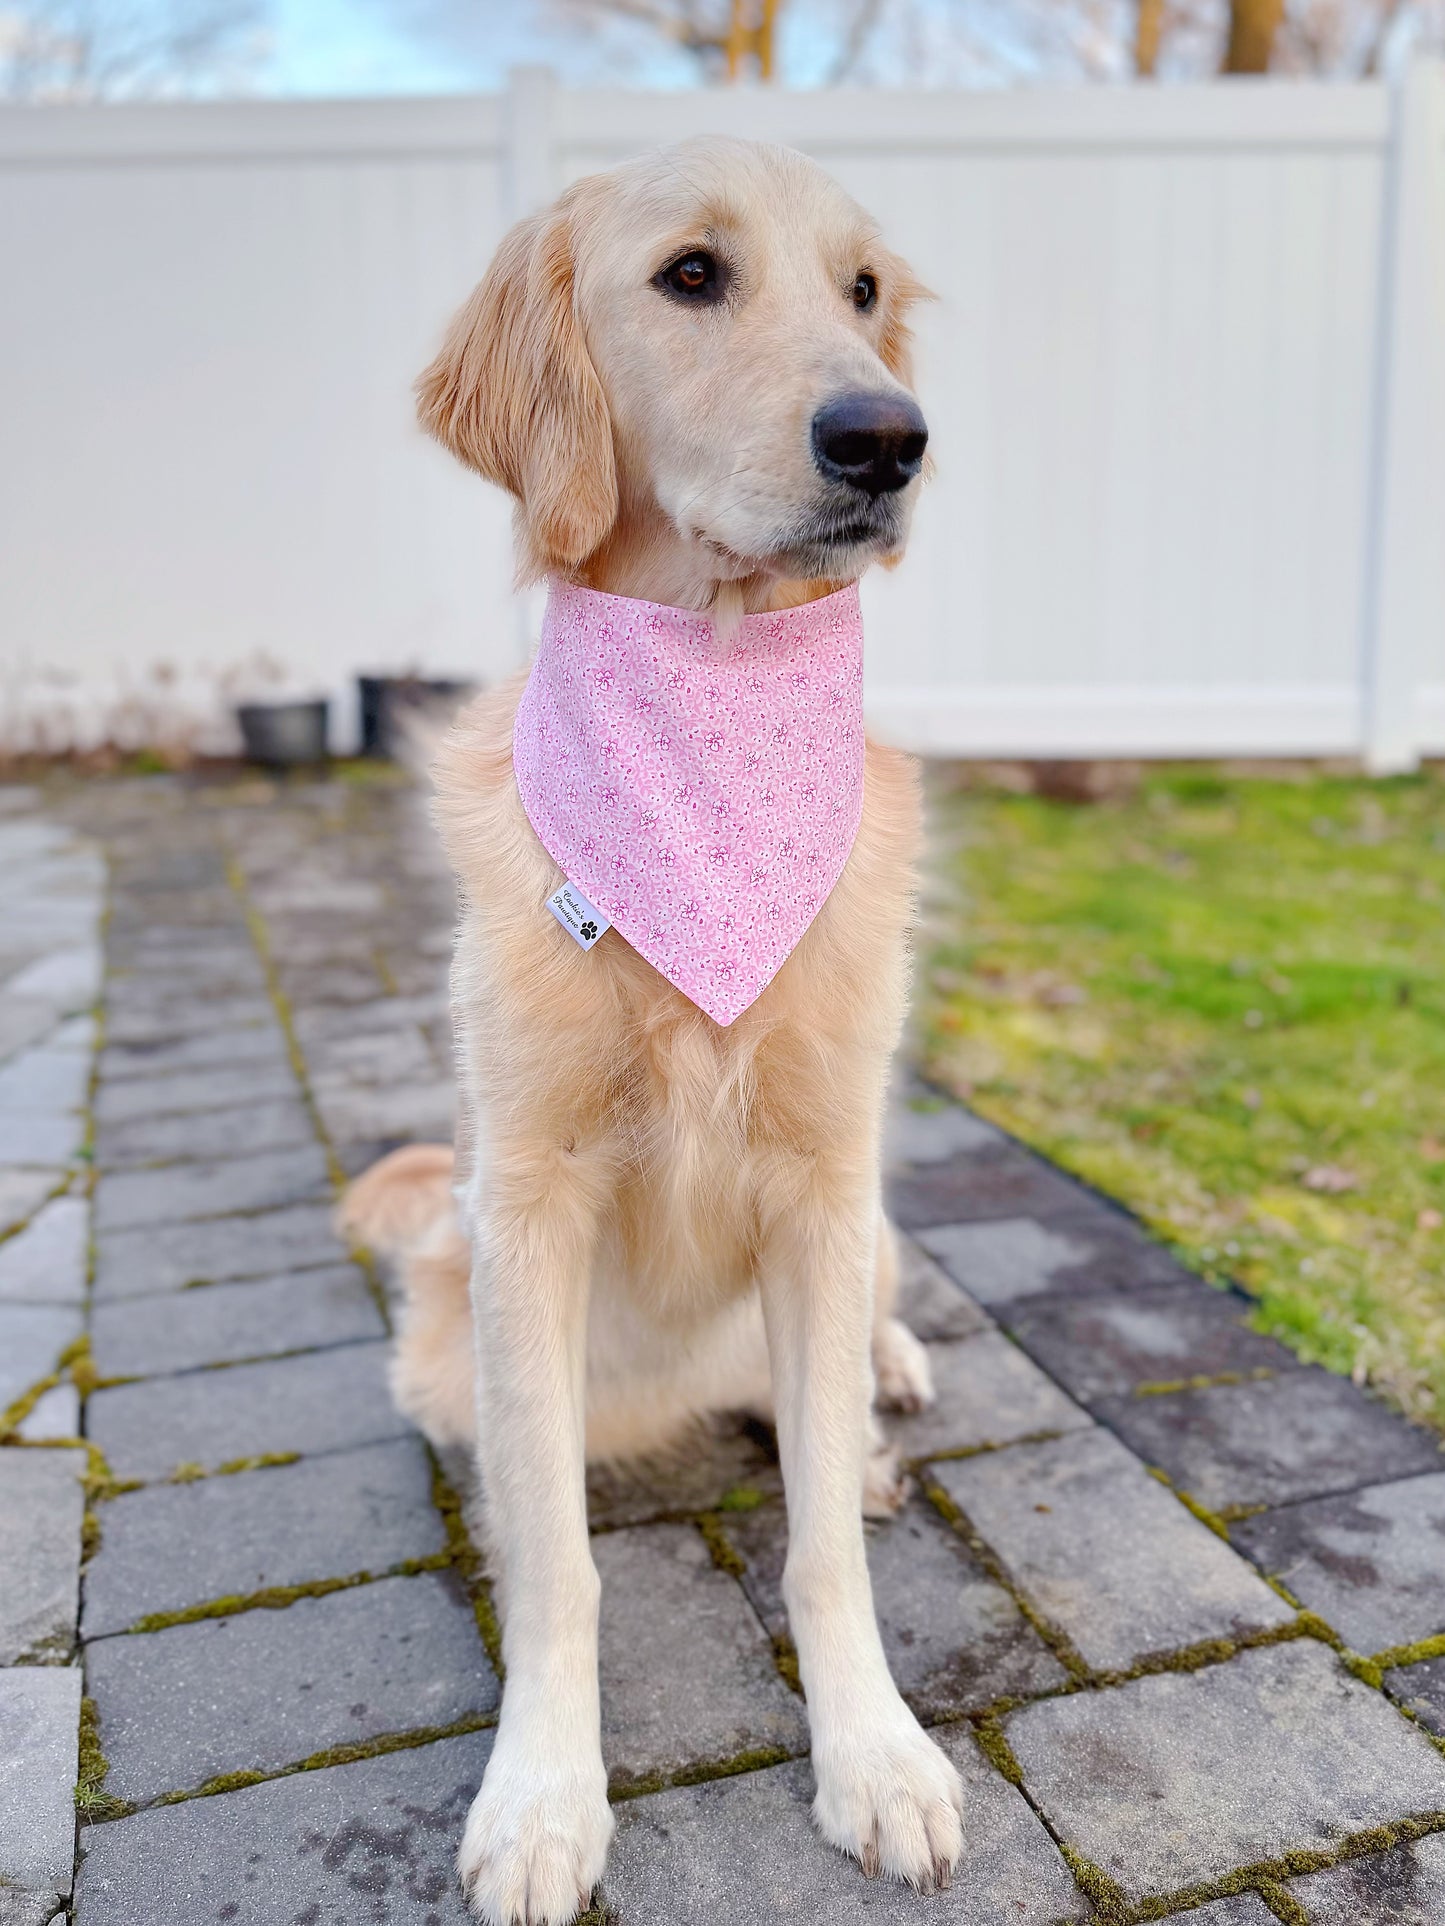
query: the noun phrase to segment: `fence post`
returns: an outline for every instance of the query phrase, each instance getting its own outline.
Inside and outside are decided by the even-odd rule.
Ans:
[[[1412,61],[1395,96],[1393,130],[1387,158],[1377,349],[1375,446],[1370,482],[1363,646],[1364,752],[1368,769],[1383,774],[1414,768],[1425,744],[1421,696],[1427,680],[1445,685],[1445,349],[1445,66],[1437,61]]]

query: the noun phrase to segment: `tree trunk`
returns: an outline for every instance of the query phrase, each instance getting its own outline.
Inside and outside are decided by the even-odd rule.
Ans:
[[[1269,70],[1275,37],[1283,16],[1283,0],[1230,0],[1230,22],[1228,39],[1221,70],[1228,74],[1264,74]]]
[[[1163,34],[1165,11],[1165,0],[1138,0],[1137,9],[1134,54],[1135,72],[1140,77],[1150,78],[1155,75]]]

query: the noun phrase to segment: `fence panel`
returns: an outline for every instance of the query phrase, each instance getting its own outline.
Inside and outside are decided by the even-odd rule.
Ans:
[[[1000,95],[563,92],[531,70],[501,100],[119,110],[0,116],[0,231],[15,293],[0,312],[0,522],[7,554],[0,590],[0,745],[43,726],[55,737],[217,722],[227,691],[255,688],[270,657],[291,685],[336,688],[358,667],[495,674],[520,659],[536,602],[509,605],[506,512],[487,490],[423,445],[410,420],[409,384],[506,224],[578,175],[699,130],[783,140],[815,154],[869,207],[940,298],[919,316],[921,386],[938,461],[906,568],[870,583],[870,711],[879,730],[916,747],[969,754],[1368,753],[1383,767],[1445,745],[1445,467],[1445,112],[1441,69],[1418,69],[1398,113],[1385,87],[1241,86]]]

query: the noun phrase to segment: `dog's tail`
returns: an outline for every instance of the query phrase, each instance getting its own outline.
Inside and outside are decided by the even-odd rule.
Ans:
[[[470,1252],[452,1196],[453,1152],[448,1146],[418,1145],[403,1148],[381,1159],[350,1186],[337,1211],[337,1229],[353,1243],[361,1244],[394,1263],[401,1296],[398,1334],[391,1365],[391,1388],[397,1405],[441,1450],[470,1443],[474,1436],[472,1341],[469,1295]]]
[[[451,1190],[454,1156],[450,1145],[408,1145],[380,1159],[348,1188],[337,1210],[337,1229],[349,1240],[388,1258],[400,1258],[431,1242],[439,1229],[456,1221]]]

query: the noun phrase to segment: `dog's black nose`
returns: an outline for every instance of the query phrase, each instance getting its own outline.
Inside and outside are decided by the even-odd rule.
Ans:
[[[814,464],[830,479],[844,482],[874,497],[903,488],[920,473],[929,434],[918,406],[907,396],[858,392],[841,396],[822,407],[812,421]]]

